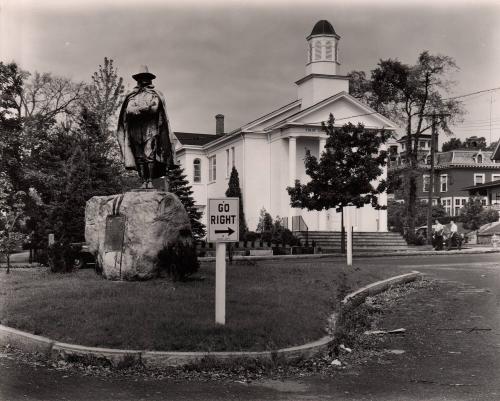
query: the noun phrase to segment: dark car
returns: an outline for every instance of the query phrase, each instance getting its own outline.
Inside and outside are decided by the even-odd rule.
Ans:
[[[90,267],[94,268],[96,263],[93,254],[89,250],[88,243],[75,243],[71,245],[81,246],[79,254],[74,260],[73,267],[77,269],[81,269],[85,268]]]

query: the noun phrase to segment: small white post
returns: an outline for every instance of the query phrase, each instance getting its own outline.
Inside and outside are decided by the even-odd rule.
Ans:
[[[216,242],[216,283],[215,306],[215,320],[217,324],[225,325],[225,306],[226,290],[226,242]]]
[[[348,205],[350,206],[345,207],[346,213],[345,219],[346,221],[345,226],[346,224],[347,236],[347,266],[352,266],[352,211],[353,205]]]

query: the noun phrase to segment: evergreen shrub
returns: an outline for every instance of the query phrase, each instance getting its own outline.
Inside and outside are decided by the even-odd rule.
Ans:
[[[81,249],[81,245],[70,244],[57,242],[48,247],[47,252],[47,261],[51,272],[56,273],[62,273],[71,272],[74,268],[74,262],[79,256]]]
[[[199,262],[197,258],[195,246],[180,241],[175,244],[167,247],[160,251],[158,258],[159,258],[159,264],[160,274],[164,273],[166,274],[175,281],[182,281],[198,271],[199,267]]]

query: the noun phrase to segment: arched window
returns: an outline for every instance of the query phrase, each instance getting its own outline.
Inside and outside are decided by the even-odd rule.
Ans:
[[[201,160],[197,158],[198,159],[194,159],[193,164],[193,182],[201,182]]]
[[[478,154],[477,157],[477,163],[479,164],[483,162],[483,158],[481,154]]]
[[[325,54],[326,60],[332,60],[333,53],[332,42],[327,40],[325,49],[326,51],[326,56]]]
[[[426,164],[430,165],[431,163],[431,155],[428,155],[426,158]]]

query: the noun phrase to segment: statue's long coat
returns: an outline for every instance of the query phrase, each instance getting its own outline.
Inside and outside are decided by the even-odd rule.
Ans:
[[[159,107],[158,120],[158,131],[161,144],[161,153],[156,155],[159,162],[164,163],[167,167],[175,164],[175,137],[170,127],[169,121],[166,110],[166,102],[162,93],[154,88],[155,87],[151,85],[141,89],[157,95],[160,101],[162,107]],[[121,108],[118,121],[117,138],[121,152],[123,161],[127,169],[137,169],[137,165],[130,143],[128,132],[126,117],[126,111],[129,99],[140,91],[138,85],[126,96]],[[163,113],[163,119],[160,119],[160,113]]]

